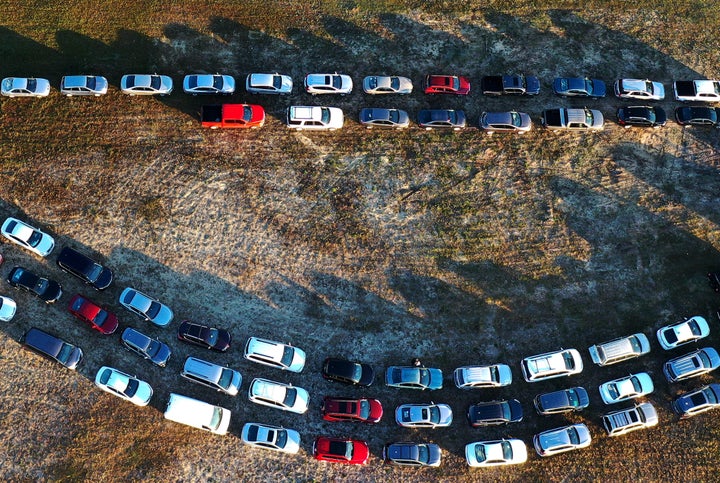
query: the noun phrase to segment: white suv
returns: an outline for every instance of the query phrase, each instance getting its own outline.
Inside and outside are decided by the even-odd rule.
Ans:
[[[241,374],[234,370],[192,357],[188,357],[185,362],[181,376],[193,382],[201,384],[234,397],[238,393],[242,380]]]
[[[287,111],[287,127],[292,129],[301,130],[335,130],[343,127],[344,117],[342,110],[340,108],[332,107],[306,106],[290,106]]]
[[[257,404],[268,406],[300,414],[304,413],[308,410],[309,394],[305,389],[282,383],[260,378],[256,378],[251,382],[248,393],[248,396],[251,401]]]
[[[571,375],[580,373],[583,368],[583,363],[579,352],[575,349],[567,349],[528,357],[522,360],[521,366],[524,377],[527,382],[534,382],[547,379]]]
[[[466,366],[455,369],[454,374],[454,380],[457,387],[462,389],[501,387],[511,384],[512,380],[512,373],[510,367],[504,364],[496,364],[488,366]]]

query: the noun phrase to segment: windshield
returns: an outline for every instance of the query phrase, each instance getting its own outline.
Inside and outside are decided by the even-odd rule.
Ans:
[[[28,238],[27,243],[31,246],[35,247],[39,244],[42,239],[42,235],[41,233],[37,231],[33,231],[30,237]]]
[[[222,409],[218,407],[214,407],[214,409],[210,424],[210,428],[216,429],[219,427],[222,420]]]
[[[157,316],[160,311],[162,305],[157,302],[153,301],[152,301],[146,313],[146,316],[152,319],[153,318]]]
[[[102,326],[106,321],[108,318],[108,314],[106,311],[102,310],[97,313],[93,322],[98,326]]]
[[[124,393],[126,396],[131,397],[135,395],[139,387],[139,382],[135,379],[129,379],[129,381]]]
[[[225,389],[229,388],[232,382],[233,378],[233,371],[229,369],[226,368],[222,370],[220,378],[218,382],[219,385]]]
[[[57,358],[61,363],[66,364],[73,350],[73,346],[69,344],[65,343],[64,342],[57,356]]]
[[[87,275],[89,280],[93,282],[97,281],[102,272],[103,268],[101,265],[97,264],[93,264],[92,268]]]
[[[285,345],[283,352],[283,354],[281,360],[282,365],[286,367],[289,367],[292,363],[293,358],[294,354],[294,350],[292,347],[286,346]]]
[[[370,414],[370,405],[368,401],[366,400],[361,400],[360,403],[360,410],[359,414],[362,419],[368,419]]]
[[[295,389],[291,388],[288,388],[286,392],[286,396],[284,402],[288,407],[290,407],[294,406],[297,397],[297,393]]]

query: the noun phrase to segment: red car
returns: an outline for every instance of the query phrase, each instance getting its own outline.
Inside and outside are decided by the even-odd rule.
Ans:
[[[368,444],[364,441],[348,439],[324,437],[318,437],[313,444],[313,456],[318,460],[338,463],[353,464],[359,465],[367,463],[370,455]]]
[[[379,422],[383,414],[383,409],[381,403],[376,399],[369,399],[363,398],[359,399],[347,398],[340,398],[325,396],[321,409],[324,420],[331,421],[359,421],[369,423],[375,423]]]
[[[68,307],[69,312],[79,319],[89,324],[94,329],[106,335],[113,334],[118,326],[118,320],[115,315],[105,310],[93,302],[83,297],[77,293],[70,301]]]
[[[265,120],[265,110],[260,105],[242,104],[223,104],[221,105],[206,105],[201,107],[201,125],[212,129],[221,128],[232,128],[249,129],[263,127]]]
[[[470,83],[468,78],[463,76],[431,75],[427,75],[423,81],[424,94],[444,94],[467,95],[470,91]]]

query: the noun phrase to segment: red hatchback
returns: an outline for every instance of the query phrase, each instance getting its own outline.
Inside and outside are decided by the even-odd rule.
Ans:
[[[93,302],[85,298],[77,293],[70,301],[68,307],[69,312],[79,319],[87,323],[94,329],[106,335],[113,334],[118,326],[118,320],[115,315],[105,310]]]
[[[348,439],[324,437],[318,437],[313,444],[313,456],[319,460],[339,463],[360,465],[368,462],[370,454],[368,445],[365,441]]]
[[[467,95],[470,91],[470,82],[468,78],[463,76],[431,75],[427,75],[424,79],[423,84],[424,94],[444,94]]]
[[[376,399],[370,399],[362,398],[358,399],[348,398],[340,398],[325,396],[321,409],[324,420],[331,421],[359,421],[369,423],[375,423],[379,422],[383,414],[383,409],[381,403]]]

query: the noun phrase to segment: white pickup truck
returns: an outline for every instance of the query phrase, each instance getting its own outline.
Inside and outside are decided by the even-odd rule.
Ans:
[[[720,102],[720,81],[716,80],[693,80],[691,81],[675,81],[673,84],[673,89],[676,100],[682,102]]]

